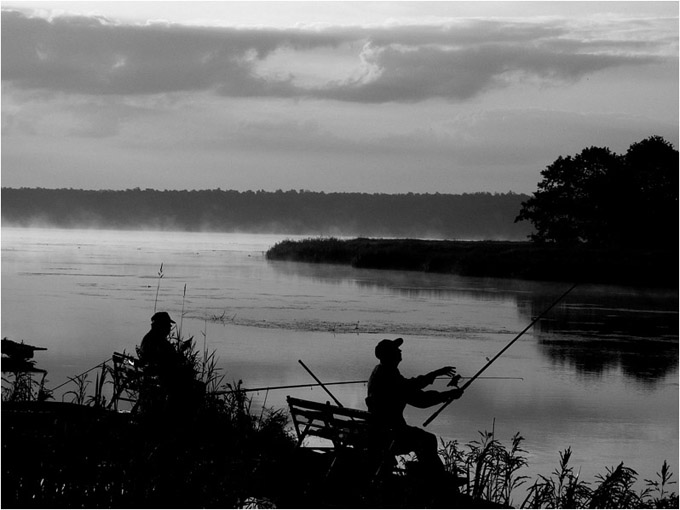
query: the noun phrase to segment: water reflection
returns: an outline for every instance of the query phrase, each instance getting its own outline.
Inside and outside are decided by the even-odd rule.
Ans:
[[[541,320],[536,326],[535,336],[538,340],[539,352],[557,364],[574,368],[580,375],[600,375],[605,372],[620,369],[624,375],[642,383],[655,383],[678,369],[678,327],[677,292],[666,290],[639,290],[623,287],[583,285],[575,290],[562,305],[555,308],[547,318]],[[518,302],[518,309],[527,322],[547,308],[553,298],[542,294],[522,297]]]
[[[539,351],[557,364],[574,368],[580,375],[600,375],[610,370],[621,369],[624,375],[639,382],[649,384],[657,383],[678,369],[678,342],[661,341],[650,339],[590,339],[577,337],[569,338],[550,338],[538,336]]]
[[[625,376],[643,384],[658,382],[678,369],[678,294],[675,290],[649,289],[596,285],[580,285],[534,327],[533,334],[537,341],[538,352],[556,365],[571,368],[582,376],[599,376],[608,371],[621,370]],[[269,262],[274,270],[291,278],[303,278],[319,284],[347,285],[373,292],[387,292],[414,300],[449,301],[452,308],[465,300],[483,306],[491,301],[517,307],[518,323],[487,327],[480,322],[474,330],[475,334],[506,333],[518,326],[518,331],[546,309],[569,285],[556,283],[462,277],[454,275],[356,269],[346,266],[284,262]],[[428,334],[455,334],[474,331],[469,327],[459,328],[453,315],[450,325],[439,324],[439,332],[431,325],[426,329]],[[487,326],[493,326],[494,320],[487,319]]]
[[[288,277],[306,279],[316,283],[339,285],[351,285],[371,291],[382,290],[412,298],[420,298],[449,299],[453,296],[473,299],[481,301],[515,301],[518,294],[531,293],[540,283],[517,280],[502,280],[491,278],[465,277],[449,274],[441,274],[410,271],[400,271],[354,268],[344,265],[318,264],[276,261],[268,261],[269,265],[277,272]]]

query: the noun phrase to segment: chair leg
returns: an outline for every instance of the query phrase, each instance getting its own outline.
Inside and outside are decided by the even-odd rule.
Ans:
[[[394,460],[394,456],[392,454],[393,449],[395,444],[395,440],[392,440],[389,447],[381,453],[381,457],[379,465],[375,473],[371,482],[373,484],[382,476],[385,466],[388,462],[388,460],[391,464]]]
[[[328,469],[324,478],[326,480],[328,480],[335,466],[335,465],[338,458],[337,452],[334,456],[332,461]]]

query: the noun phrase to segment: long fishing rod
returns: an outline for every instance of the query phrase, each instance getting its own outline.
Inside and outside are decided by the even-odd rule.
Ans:
[[[353,380],[351,381],[345,381],[327,382],[322,384],[314,383],[288,385],[259,387],[253,388],[245,388],[234,390],[219,390],[212,393],[216,395],[228,394],[238,392],[254,392],[285,389],[308,388],[323,386],[345,385],[352,384],[366,384],[369,380]],[[487,379],[491,380],[495,379],[502,380],[525,380],[521,377],[507,377],[494,376],[490,377],[477,377],[480,379]],[[444,379],[449,380],[449,377],[438,377],[435,379]],[[461,380],[471,379],[471,377],[461,377]]]
[[[357,380],[355,381],[350,381],[332,382],[320,384],[316,383],[300,384],[289,385],[273,386],[252,388],[233,390],[220,390],[213,393],[218,395],[222,394],[226,394],[238,392],[254,392],[274,390],[301,388],[308,388],[322,386],[344,385],[349,384],[360,384],[368,382],[365,380]]]
[[[104,365],[113,359],[114,358],[110,358],[106,360],[91,368],[80,374],[73,377],[69,377],[67,381],[52,389],[47,391],[53,392],[80,377]]]
[[[555,306],[575,288],[578,284],[573,284],[571,287],[555,300],[552,304],[536,317],[510,342],[490,360],[471,378],[459,389],[464,390],[476,379],[515,342]],[[452,403],[455,399],[451,398],[442,404],[439,409],[432,414],[423,424],[424,428],[435,419],[446,407]]]

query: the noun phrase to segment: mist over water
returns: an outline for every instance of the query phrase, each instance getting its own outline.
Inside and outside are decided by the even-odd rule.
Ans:
[[[376,363],[372,348],[382,338],[404,337],[402,373],[411,377],[452,363],[462,375],[470,377],[567,288],[569,284],[463,277],[422,273],[355,269],[350,267],[266,261],[263,251],[284,237],[271,235],[2,228],[2,336],[49,348],[35,356],[40,367],[49,370],[50,388],[108,358],[114,350],[132,352],[148,329],[154,307],[170,312],[185,336],[194,336],[199,348],[216,349],[226,382],[242,379],[245,387],[313,383],[297,362],[301,358],[322,381],[365,380]],[[665,458],[678,471],[678,291],[607,286],[581,285],[511,348],[484,375],[520,377],[524,380],[479,380],[427,428],[436,434],[465,443],[478,437],[477,431],[494,429],[504,443],[518,430],[526,439],[530,467],[525,474],[550,473],[559,460],[558,451],[572,446],[574,463],[586,479],[622,461],[640,473],[640,479],[653,477]],[[253,393],[254,405],[284,406],[286,394],[323,402],[329,399],[320,389],[302,389]],[[333,386],[332,391],[345,406],[364,408],[364,385]],[[432,410],[408,409],[407,421],[420,426]]]

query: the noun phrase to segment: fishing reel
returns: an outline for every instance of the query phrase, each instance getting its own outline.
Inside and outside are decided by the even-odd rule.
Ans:
[[[461,378],[463,378],[458,374],[456,374],[452,376],[451,379],[447,385],[447,387],[451,387],[458,388],[458,384]]]

